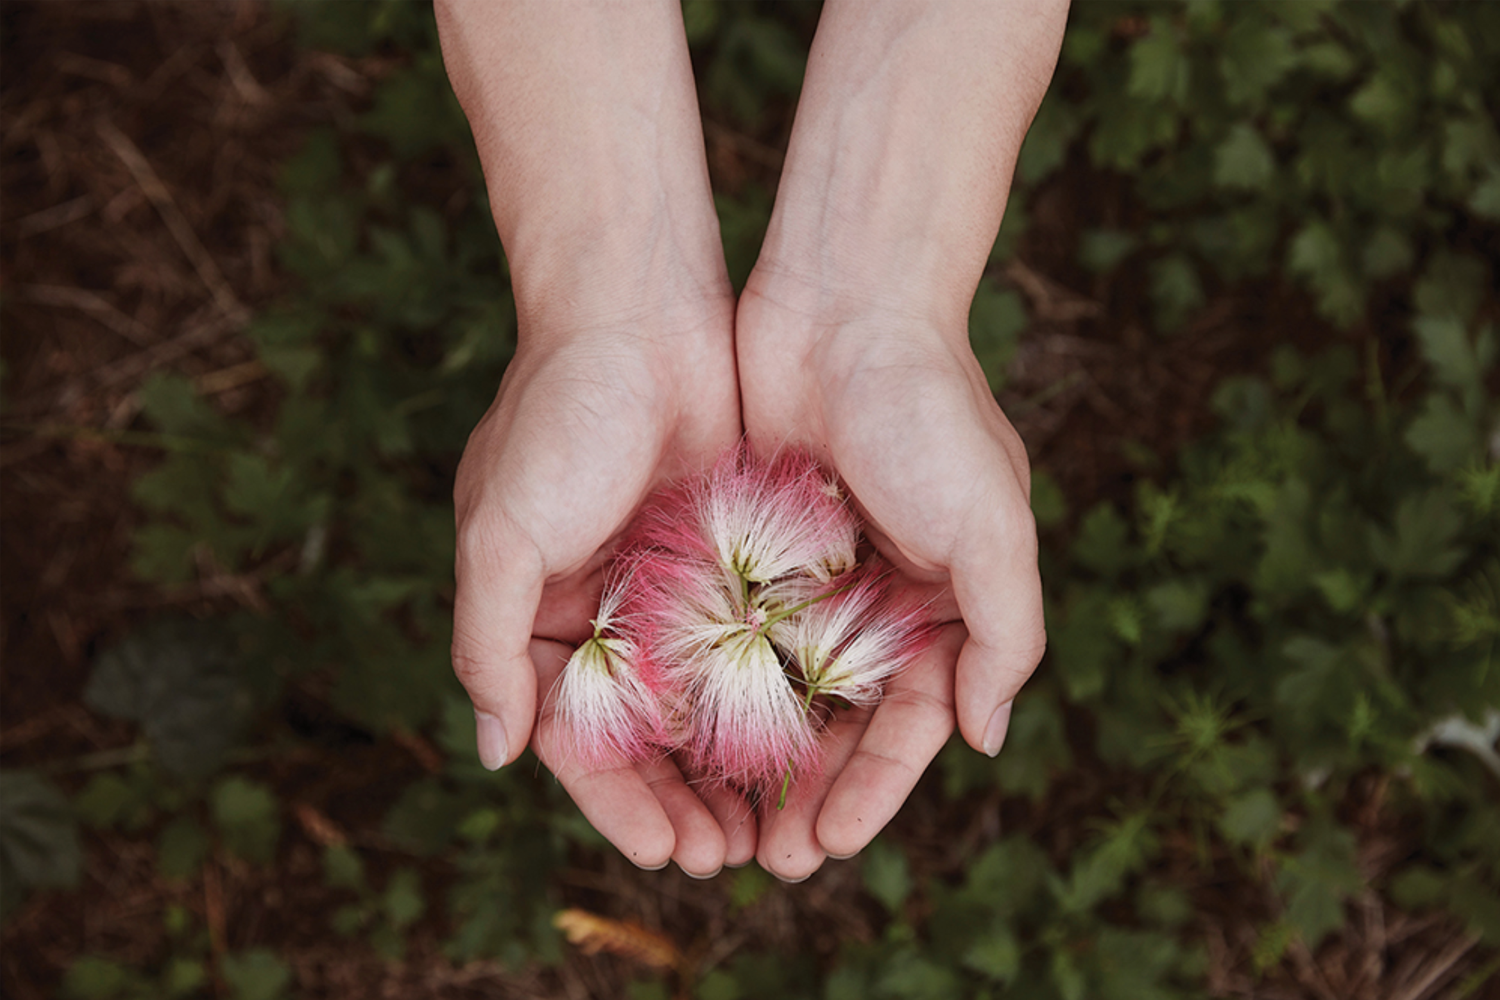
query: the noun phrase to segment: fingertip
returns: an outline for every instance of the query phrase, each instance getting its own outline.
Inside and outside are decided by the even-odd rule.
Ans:
[[[1004,743],[1007,734],[1012,711],[1013,701],[1007,701],[996,708],[987,724],[980,748],[983,753],[992,758],[997,756]]]
[[[1002,650],[990,647],[971,633],[959,654],[955,678],[955,697],[958,726],[966,742],[976,750],[991,756],[998,752],[1008,725],[1010,706],[1039,664],[1045,647],[1045,633],[1039,628]]]
[[[481,764],[488,770],[496,771],[510,760],[509,745],[505,727],[502,721],[494,715],[476,708],[475,713],[476,737],[476,747]]]

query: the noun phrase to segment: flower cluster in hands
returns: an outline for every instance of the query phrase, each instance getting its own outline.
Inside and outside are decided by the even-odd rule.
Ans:
[[[590,765],[602,768],[679,752],[696,775],[756,794],[785,788],[793,775],[818,768],[817,733],[831,710],[840,706],[871,707],[880,700],[885,683],[930,645],[936,634],[925,607],[898,601],[874,559],[860,563],[860,524],[838,484],[805,452],[789,450],[766,462],[742,446],[729,452],[705,476],[662,490],[649,500],[610,568],[593,635],[574,652],[558,684],[556,710],[574,752]]]

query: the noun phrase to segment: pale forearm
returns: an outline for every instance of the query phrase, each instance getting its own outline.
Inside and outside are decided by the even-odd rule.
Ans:
[[[529,312],[572,309],[571,323],[606,324],[729,294],[704,158],[701,128],[679,6],[672,0],[640,3],[447,0],[436,7],[448,75],[473,128],[499,234],[506,249],[523,324]]]
[[[774,213],[751,292],[769,290],[796,310],[825,315],[860,307],[928,311],[939,326],[961,325],[998,229],[1019,147],[1053,72],[1066,16],[1066,0],[932,4],[910,0],[828,0],[813,48]]]

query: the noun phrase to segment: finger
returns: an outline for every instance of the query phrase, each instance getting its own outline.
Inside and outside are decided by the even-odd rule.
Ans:
[[[820,867],[828,856],[816,834],[818,819],[831,788],[860,741],[869,719],[869,710],[850,710],[835,714],[819,737],[819,751],[823,765],[820,771],[795,776],[787,792],[784,805],[780,805],[779,790],[772,790],[762,802],[757,859],[763,869],[783,881],[794,883],[804,881]]]
[[[949,738],[954,728],[953,667],[966,633],[961,623],[945,626],[934,645],[892,682],[883,701],[876,709],[861,740],[838,775],[817,818],[816,836],[824,851],[836,860],[850,857],[864,848],[898,811],[925,770]]]
[[[722,785],[710,783],[699,787],[698,792],[703,801],[720,825],[726,842],[724,865],[736,868],[745,865],[755,857],[758,840],[758,825],[754,811],[743,795]]]
[[[723,868],[726,855],[726,837],[718,819],[697,794],[689,788],[675,763],[669,757],[637,768],[671,824],[676,839],[671,858],[688,876],[701,879],[711,878]]]
[[[528,744],[535,712],[536,670],[529,652],[530,637],[543,587],[544,567],[536,548],[499,514],[474,514],[460,526],[455,565],[456,575],[452,660],[455,673],[472,700],[476,711],[477,748],[482,764],[493,770],[514,759]]]
[[[537,681],[548,694],[537,720],[533,745],[537,755],[567,791],[591,825],[636,865],[652,871],[663,866],[674,857],[677,846],[676,824],[645,775],[633,765],[590,769],[571,753],[564,733],[555,718],[555,700],[551,693],[573,650],[563,644],[539,639],[530,644],[531,656],[535,661]],[[652,771],[650,779],[661,783],[667,779],[663,773]],[[674,799],[671,808],[680,811],[683,805]],[[718,825],[708,817],[716,832]]]
[[[1041,660],[1046,641],[1035,524],[1024,498],[1017,493],[985,515],[984,522],[965,530],[964,536],[974,541],[957,555],[951,570],[955,597],[969,634],[957,660],[955,694],[958,725],[968,743],[993,757],[998,752],[1007,728],[1011,702]]]

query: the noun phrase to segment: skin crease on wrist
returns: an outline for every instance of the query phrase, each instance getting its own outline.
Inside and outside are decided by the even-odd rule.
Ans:
[[[826,771],[793,786],[786,809],[750,816],[742,799],[687,784],[671,762],[590,774],[571,766],[543,701],[531,743],[599,831],[643,868],[674,860],[701,876],[756,856],[772,875],[800,882],[828,856],[853,855],[890,819],[957,722],[977,748],[998,750],[1014,694],[1039,659],[1043,637],[1024,449],[999,410],[967,345],[965,313],[997,228],[1018,146],[1055,61],[1065,7],[1054,3],[927,5],[899,0],[829,1],[817,35],[767,243],[736,313],[728,294],[678,5],[442,3],[438,10],[445,61],[475,133],[516,289],[522,341],[496,402],[467,448],[456,489],[460,536],[454,664],[478,706],[490,764],[512,759],[526,742],[538,691],[547,692],[577,638],[612,540],[649,487],[701,465],[745,429],[763,451],[797,440],[837,469],[907,589],[950,621],[935,647],[894,684],[878,712],[840,716],[829,728]]]

